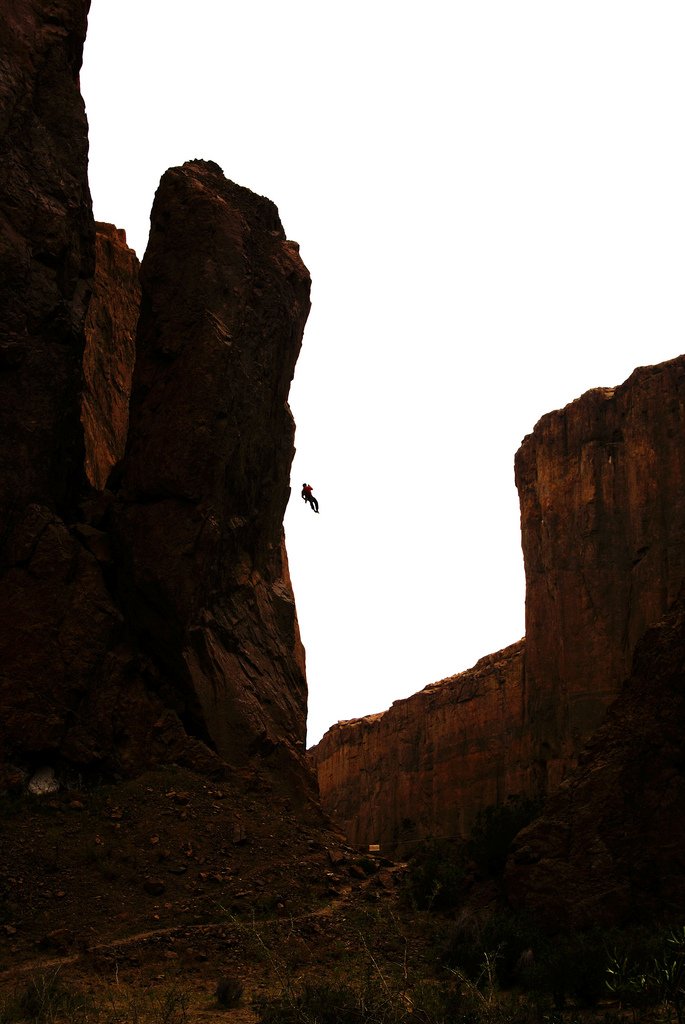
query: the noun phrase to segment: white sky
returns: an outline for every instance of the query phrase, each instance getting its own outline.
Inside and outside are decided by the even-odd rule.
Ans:
[[[563,406],[591,387],[619,385],[635,367],[673,357],[685,350],[685,4],[680,0],[422,0],[348,0],[344,5],[317,0],[93,0],[81,82],[90,124],[90,180],[96,217],[126,229],[129,243],[143,258],[154,191],[164,170],[192,158],[214,159],[229,178],[273,200],[313,277],[312,309],[290,397],[297,427],[292,495],[285,526],[299,619],[307,656],[310,703],[308,742],[313,744],[335,721],[375,712],[521,638],[524,630],[524,583],[513,463],[515,451],[543,413]],[[298,496],[303,480],[313,484],[322,512],[315,516]]]

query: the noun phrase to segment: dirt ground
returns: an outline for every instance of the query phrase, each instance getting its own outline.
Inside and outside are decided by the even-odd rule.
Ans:
[[[0,799],[0,1019],[16,1019],[16,1003],[59,1001],[66,1019],[160,1021],[170,1024],[191,1020],[256,1021],[255,1003],[287,992],[304,980],[341,979],[353,972],[406,975],[408,961],[427,964],[430,958],[405,911],[400,895],[403,866],[350,848],[315,806],[295,814],[287,796],[265,776],[248,771],[220,784],[176,768],[152,771],[132,781],[92,784],[73,778],[56,793],[37,797],[20,791]],[[70,998],[87,998],[90,1014],[68,1010]]]

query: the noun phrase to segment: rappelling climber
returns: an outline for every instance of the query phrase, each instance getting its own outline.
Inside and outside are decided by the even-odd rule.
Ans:
[[[312,485],[305,483],[302,486],[301,496],[303,500],[309,503],[314,512],[319,513],[319,508],[318,502],[312,492]]]

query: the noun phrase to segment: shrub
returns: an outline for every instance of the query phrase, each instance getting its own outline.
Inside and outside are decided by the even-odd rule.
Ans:
[[[526,917],[505,911],[497,913],[464,918],[455,925],[443,955],[445,965],[462,971],[474,982],[479,976],[486,958],[494,959],[497,985],[506,989],[516,984],[528,989],[537,988],[540,958],[548,943],[547,939],[535,924]]]
[[[606,986],[623,1004],[635,1010],[664,1003],[674,1008],[679,1024],[685,1022],[685,927],[680,927],[658,935],[641,933],[642,943],[616,944],[610,952],[607,967]]]
[[[87,1012],[87,1001],[83,996],[68,989],[60,977],[58,969],[52,972],[38,973],[31,977],[13,1000],[13,1005],[6,1004],[3,1009],[4,1019],[8,1020],[27,1021],[37,1024],[52,1024],[57,1020],[71,1020],[82,1019]]]
[[[605,932],[598,929],[592,931],[554,938],[540,954],[539,987],[550,994],[558,1007],[562,1007],[568,998],[581,1006],[594,1006],[606,992],[606,973],[608,958]]]
[[[241,981],[234,977],[227,977],[218,982],[215,993],[218,1004],[225,1008],[234,1008],[239,1005],[243,992],[243,985]]]
[[[455,1024],[460,1021],[476,1024],[476,1017],[457,1012],[463,1008],[463,998],[458,986],[422,983],[409,991],[390,989],[382,979],[368,981],[360,987],[344,984],[305,985],[298,993],[291,992],[267,1003],[262,1001],[257,1008],[259,1024]]]
[[[620,942],[620,949],[653,949],[653,940],[649,936],[596,929],[580,933],[551,937],[542,932],[533,920],[523,915],[504,911],[491,914],[464,918],[455,925],[443,955],[444,966],[460,971],[473,982],[480,978],[484,961],[494,964],[495,983],[502,989],[517,988],[550,999],[560,1009],[568,999],[581,1006],[593,1006],[607,993],[606,981],[610,948]]]
[[[477,866],[489,876],[497,877],[502,874],[511,845],[518,832],[533,820],[540,811],[540,801],[518,796],[512,796],[503,804],[490,806],[478,813],[468,846],[469,854]]]
[[[418,910],[450,910],[456,907],[464,896],[466,885],[465,858],[463,846],[455,844],[447,840],[428,840],[420,845],[411,860],[408,873],[408,886],[412,901]]]
[[[302,1024],[308,1022],[319,1024],[359,1024],[360,1020],[369,1019],[361,1016],[363,1009],[367,1014],[376,1012],[375,999],[363,999],[352,987],[345,985],[331,985],[322,983],[317,985],[306,984],[297,994],[289,992],[267,1003],[263,1002],[256,1007],[260,1024]]]

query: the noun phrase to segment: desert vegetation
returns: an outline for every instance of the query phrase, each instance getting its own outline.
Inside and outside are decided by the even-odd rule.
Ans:
[[[567,936],[544,934],[533,922],[503,910],[482,907],[448,912],[410,908],[411,875],[407,875],[406,888],[398,902],[379,899],[373,886],[360,887],[355,897],[288,920],[239,917],[217,904],[211,951],[200,966],[187,954],[171,960],[158,946],[131,958],[121,951],[108,958],[63,958],[60,964],[16,974],[0,995],[0,1024],[187,1024],[201,1020],[264,1024],[581,1024],[614,1024],[643,1021],[653,1024],[682,1024],[685,1001],[685,927],[663,927],[595,930]]]
[[[162,772],[117,787],[116,794],[99,784],[48,802],[13,803],[4,816],[6,851],[15,848],[14,867],[3,876],[0,916],[0,945],[15,957],[12,969],[0,970],[0,1024],[189,1024],[198,1020],[244,1024],[590,1024],[644,1021],[653,1024],[682,1024],[685,1001],[685,927],[679,922],[551,935],[530,918],[511,912],[501,894],[502,869],[514,834],[534,809],[517,801],[482,814],[468,843],[434,840],[416,846],[408,863],[322,845],[313,832],[300,837],[280,868],[277,862],[293,834],[284,818],[269,864],[258,864],[253,856],[277,825],[273,812],[261,825],[253,809],[248,834],[225,832],[213,823],[231,806],[236,813],[242,805],[189,774]],[[21,899],[15,876],[31,848],[37,877]],[[185,838],[189,821],[196,831],[210,822],[217,848],[197,836],[191,853]],[[148,875],[154,869],[166,881],[162,895],[152,893]],[[231,872],[217,870],[222,851],[230,852]],[[136,813],[145,821],[144,834],[134,828]],[[287,889],[285,876],[301,881]],[[55,918],[43,917],[54,906]]]

